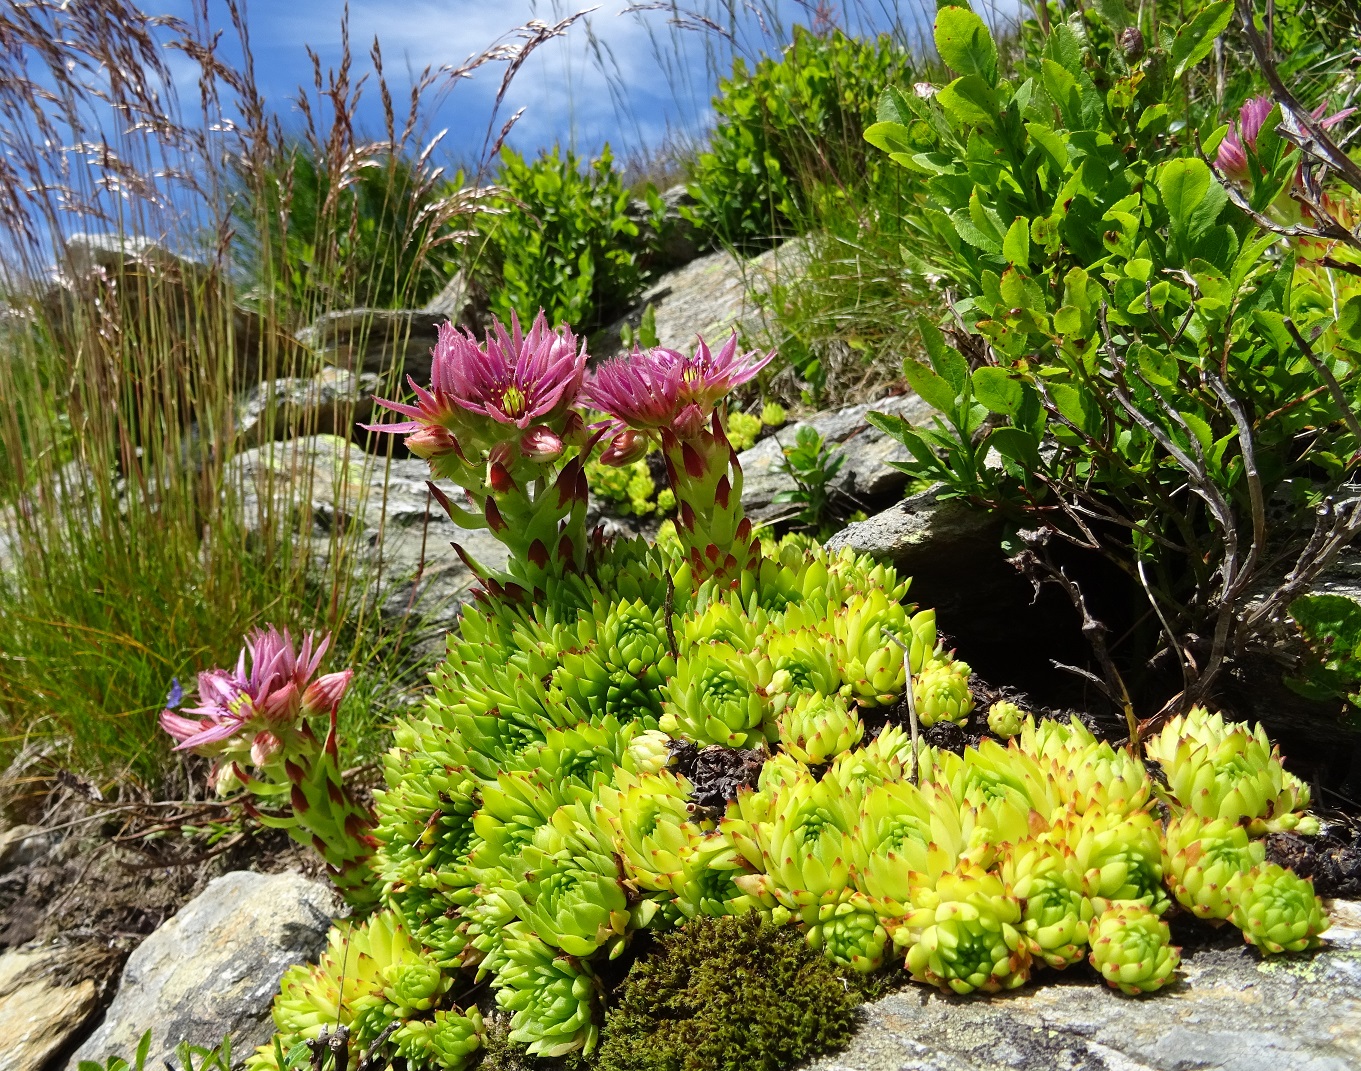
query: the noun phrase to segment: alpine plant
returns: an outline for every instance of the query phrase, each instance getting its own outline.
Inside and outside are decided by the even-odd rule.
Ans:
[[[198,674],[198,705],[181,710],[165,709],[160,716],[161,727],[176,740],[176,750],[189,751],[215,760],[209,780],[221,797],[242,789],[248,796],[247,811],[264,825],[285,830],[291,838],[322,856],[336,885],[352,906],[366,911],[377,903],[377,881],[370,864],[375,842],[372,836],[373,814],[346,788],[340,767],[336,730],[337,711],[354,674],[350,669],[316,676],[330,640],[307,633],[297,645],[289,633],[272,627],[249,634],[234,669],[214,669]]]
[[[585,373],[585,351],[566,328],[551,331],[540,317],[530,329],[495,327],[482,343],[449,327],[441,335],[430,386],[397,407],[412,451],[428,460],[459,523],[485,524],[505,540],[511,561],[464,610],[422,708],[396,725],[373,821],[343,790],[332,735],[310,725],[333,716],[349,675],[316,676],[324,644],[262,633],[235,669],[203,676],[198,707],[163,718],[178,741],[215,758],[218,791],[249,790],[260,812],[316,840],[366,919],[338,922],[319,964],[290,970],[274,1009],[277,1038],[252,1060],[258,1071],[339,1023],[354,1043],[412,1071],[462,1071],[478,1058],[483,1014],[509,1019],[509,1039],[532,1055],[556,1058],[597,1048],[612,984],[657,933],[703,917],[747,914],[793,928],[844,971],[906,970],[913,980],[957,994],[1002,991],[1085,959],[1122,992],[1148,993],[1174,979],[1178,960],[1163,916],[1178,910],[1234,924],[1264,954],[1314,945],[1328,922],[1308,882],[1264,862],[1263,837],[1273,830],[1313,830],[1306,787],[1286,772],[1263,732],[1194,708],[1136,750],[1099,741],[1079,720],[1040,719],[1005,701],[986,712],[992,737],[958,755],[913,738],[906,715],[908,682],[922,727],[947,722],[981,728],[967,665],[944,647],[932,610],[914,607],[892,567],[795,536],[760,545],[741,511],[741,474],[724,433],[723,394],[756,375],[769,357],[723,349],[636,351]],[[580,468],[603,441],[605,461],[628,462],[651,439],[662,448],[679,505],[678,544],[587,536]]]

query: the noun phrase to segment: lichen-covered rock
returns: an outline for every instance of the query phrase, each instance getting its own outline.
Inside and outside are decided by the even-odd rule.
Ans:
[[[350,438],[355,424],[370,421],[374,410],[374,396],[380,389],[380,377],[373,373],[356,373],[328,366],[313,378],[282,378],[257,384],[237,399],[236,428],[238,441],[245,446],[302,434],[332,434]]]
[[[81,1059],[103,1063],[111,1053],[129,1059],[145,1029],[154,1032],[148,1067],[159,1068],[180,1041],[212,1047],[230,1033],[234,1051],[247,1053],[271,1036],[270,1007],[284,971],[291,965],[315,959],[324,947],[336,901],[330,886],[290,873],[268,875],[238,870],[216,879],[198,896],[152,934],[128,957],[116,995],[101,1024],[69,1060],[68,1071],[75,1071]]]
[[[1336,901],[1326,946],[1318,953],[1264,958],[1245,945],[1229,945],[1188,953],[1180,966],[1180,982],[1146,998],[1130,998],[1079,977],[1024,989],[998,1000],[957,999],[913,986],[866,1006],[866,1019],[845,1051],[810,1064],[810,1071],[1047,1071],[1058,1068],[1086,1071],[1283,1071],[1348,1071],[1361,1065],[1361,904]]]
[[[0,1048],[0,1071],[43,1071],[50,1060],[66,1046],[85,1025],[97,1007],[96,984],[88,979],[67,985],[60,978],[61,950],[49,947],[7,951],[0,955]]]

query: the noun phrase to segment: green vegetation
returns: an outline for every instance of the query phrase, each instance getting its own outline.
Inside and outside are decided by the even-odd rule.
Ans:
[[[491,201],[478,223],[487,239],[487,257],[479,270],[492,272],[488,283],[492,313],[505,321],[512,311],[528,321],[542,308],[552,324],[568,323],[590,332],[626,311],[641,291],[643,279],[639,260],[661,225],[662,206],[654,189],[645,189],[652,219],[640,221],[629,214],[630,197],[607,149],[587,166],[571,151],[563,152],[556,146],[530,162],[511,150],[503,150],[495,184],[505,192]]]
[[[1311,541],[1314,511],[1335,496],[1354,470],[1357,446],[1355,278],[1322,265],[1320,245],[1289,227],[1301,219],[1301,165],[1321,179],[1341,166],[1321,156],[1304,158],[1283,134],[1280,104],[1257,97],[1221,124],[1199,71],[1233,16],[1227,1],[1204,5],[1174,32],[1114,0],[1041,31],[1032,24],[1012,78],[983,22],[965,7],[943,7],[936,22],[937,49],[958,78],[926,89],[887,91],[867,137],[921,184],[911,214],[924,237],[906,256],[942,279],[954,295],[948,339],[932,322],[921,322],[926,355],[902,366],[914,389],[944,414],[934,429],[913,429],[894,416],[875,418],[911,450],[910,476],[944,482],[952,492],[1009,519],[1012,549],[1034,577],[1059,583],[1083,613],[1081,591],[1061,576],[1050,539],[1102,556],[1123,571],[1151,611],[1129,626],[1121,650],[1109,651],[1095,630],[1106,695],[1131,719],[1133,707],[1192,704],[1210,693],[1221,670],[1361,526],[1354,510],[1323,523]],[[1179,687],[1161,682],[1146,668],[1164,659],[1178,670]],[[1268,574],[1268,562],[1299,559],[1288,583]],[[1328,202],[1350,219],[1360,186]],[[1267,503],[1286,506],[1292,523],[1267,525]],[[1361,242],[1339,243],[1331,255],[1354,262]],[[1265,602],[1247,599],[1262,584],[1275,585]]]
[[[607,1017],[597,1065],[603,1071],[707,1071],[714,1068],[749,1071],[789,1067],[842,1046],[849,1038],[856,1019],[857,991],[845,984],[825,958],[810,949],[795,930],[763,922],[757,913],[742,916],[698,919],[679,932],[660,939],[658,951],[636,963],[623,984]]]

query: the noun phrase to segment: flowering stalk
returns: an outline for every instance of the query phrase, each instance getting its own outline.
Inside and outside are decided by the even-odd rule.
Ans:
[[[460,547],[455,548],[491,592],[543,589],[547,578],[584,569],[588,547],[586,524],[587,484],[583,467],[598,437],[591,437],[573,407],[582,383],[587,353],[569,328],[549,329],[542,311],[526,334],[513,314],[510,329],[497,322],[481,344],[449,323],[440,326],[428,391],[407,377],[418,401],[413,405],[376,398],[377,403],[411,419],[399,423],[370,426],[370,430],[405,435],[406,448],[429,463],[434,478],[455,482],[475,509],[464,509],[432,483],[431,492],[456,523],[467,528],[488,528],[510,551],[507,572],[496,574],[470,559]]]
[[[329,644],[329,636],[317,642],[310,632],[296,650],[289,632],[270,628],[249,634],[234,670],[216,669],[199,673],[197,706],[180,713],[167,707],[160,716],[161,725],[177,742],[176,750],[188,750],[215,760],[209,783],[224,797],[240,786],[271,810],[246,803],[247,811],[267,826],[285,830],[293,839],[316,850],[328,863],[333,881],[351,905],[365,911],[376,904],[378,887],[369,866],[375,842],[369,833],[374,823],[371,811],[355,799],[344,784],[339,763],[336,733],[337,710],[354,674],[350,669],[313,678]],[[324,714],[328,720],[325,739],[319,740],[309,720]]]
[[[696,576],[730,580],[756,564],[759,547],[741,505],[742,473],[737,457],[725,434],[722,398],[733,388],[753,378],[775,355],[752,352],[738,354],[736,332],[716,355],[701,339],[693,357],[663,348],[640,350],[602,364],[587,380],[585,395],[590,403],[610,416],[603,429],[613,437],[601,460],[609,464],[624,465],[645,454],[649,440],[659,441],[677,504],[677,532]]]

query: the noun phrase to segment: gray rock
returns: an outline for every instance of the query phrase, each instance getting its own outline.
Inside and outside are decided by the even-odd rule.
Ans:
[[[1245,945],[1195,951],[1183,961],[1178,985],[1147,997],[1128,998],[1096,983],[1080,968],[1069,968],[1074,977],[1052,976],[1054,981],[992,998],[946,996],[914,985],[866,1006],[864,1022],[845,1051],[813,1062],[807,1071],[1201,1071],[1350,1071],[1361,1066],[1361,903],[1336,903],[1327,947],[1317,953],[1263,958]]]
[[[0,832],[0,876],[39,861],[48,855],[60,840],[59,834],[35,825],[21,824]]]
[[[738,456],[743,472],[743,506],[754,521],[773,522],[794,516],[800,507],[773,502],[778,493],[795,488],[794,480],[780,470],[784,447],[792,446],[801,426],[811,426],[822,435],[830,450],[839,446],[845,459],[833,486],[858,507],[872,506],[875,500],[900,492],[907,482],[906,474],[892,467],[892,462],[907,460],[910,456],[902,445],[868,423],[867,414],[873,410],[898,415],[912,423],[923,423],[935,411],[915,394],[881,399],[872,403],[816,414],[782,428]]]
[[[796,238],[748,261],[725,250],[709,253],[663,276],[642,295],[634,310],[598,334],[591,343],[594,357],[609,357],[621,347],[621,330],[626,324],[636,330],[647,305],[653,306],[659,345],[680,350],[693,349],[697,334],[709,342],[722,341],[734,327],[748,339],[765,335],[761,310],[755,296],[776,282],[797,278],[807,255],[805,242]]]
[[[332,434],[350,438],[355,424],[371,421],[374,410],[373,396],[380,390],[381,380],[377,374],[365,372],[357,373],[329,366],[313,378],[282,378],[257,384],[238,398],[236,422],[238,441],[246,445],[305,434]]]
[[[305,540],[317,571],[339,568],[351,592],[361,592],[387,617],[415,616],[433,643],[454,619],[476,578],[450,546],[456,541],[476,560],[490,568],[499,568],[506,560],[505,548],[486,529],[468,530],[453,523],[428,493],[428,464],[416,458],[392,459],[367,455],[347,439],[329,435],[319,435],[256,447],[233,458],[231,478],[242,488],[246,523],[254,530],[291,525]],[[446,484],[441,488],[457,499],[458,490]]]
[[[199,895],[153,933],[128,957],[116,995],[102,1022],[71,1058],[67,1069],[75,1071],[80,1060],[105,1061],[110,1054],[130,1058],[144,1030],[153,1029],[149,1067],[160,1067],[181,1040],[210,1048],[230,1034],[234,1051],[246,1055],[271,1036],[270,1007],[284,971],[294,964],[315,960],[321,953],[337,902],[330,887],[293,873],[267,875],[238,870],[216,879]]]
[[[439,325],[450,318],[441,310],[396,310],[355,308],[327,313],[297,335],[300,342],[319,353],[325,363],[350,371],[373,373],[399,381],[408,374],[423,386],[430,382],[431,352],[437,341]]]

